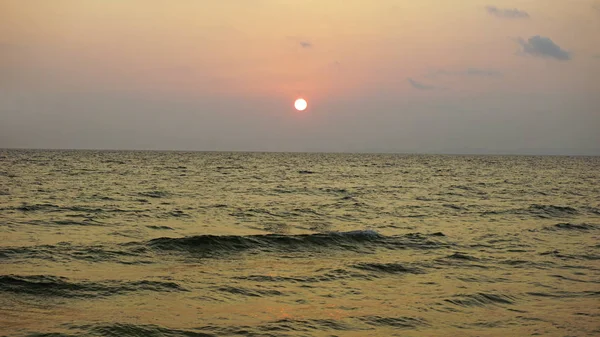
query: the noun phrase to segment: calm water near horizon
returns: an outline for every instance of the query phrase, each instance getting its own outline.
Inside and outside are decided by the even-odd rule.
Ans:
[[[587,336],[600,335],[600,157],[402,155],[104,151],[0,150],[0,336]]]

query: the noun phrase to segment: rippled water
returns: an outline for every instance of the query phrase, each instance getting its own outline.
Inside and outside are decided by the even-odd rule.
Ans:
[[[0,150],[0,335],[21,336],[513,336],[585,336],[600,335],[600,157],[420,156],[380,155],[62,151]]]

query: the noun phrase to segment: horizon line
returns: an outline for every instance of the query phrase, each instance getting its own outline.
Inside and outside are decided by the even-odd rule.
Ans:
[[[83,151],[116,152],[173,152],[190,153],[194,152],[203,153],[264,153],[283,154],[287,153],[294,154],[359,154],[392,155],[437,155],[460,156],[543,156],[566,157],[600,157],[600,149],[597,154],[584,154],[580,153],[576,154],[556,153],[514,153],[501,151],[484,153],[484,152],[467,151],[463,152],[445,151],[430,151],[416,152],[364,150],[365,151],[317,151],[303,150],[280,151],[258,150],[192,150],[170,149],[151,149],[129,148],[116,149],[106,148],[55,148],[21,147],[0,147],[0,150],[7,150],[11,151],[15,150],[30,151]]]

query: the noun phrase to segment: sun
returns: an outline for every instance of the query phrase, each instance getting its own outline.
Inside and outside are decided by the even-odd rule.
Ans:
[[[307,107],[307,102],[306,100],[302,98],[298,98],[294,103],[294,107],[299,111],[304,111]]]

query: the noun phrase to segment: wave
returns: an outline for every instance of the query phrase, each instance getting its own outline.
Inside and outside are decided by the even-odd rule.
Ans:
[[[281,331],[298,332],[316,331],[320,332],[328,330],[336,330],[340,331],[353,330],[358,330],[351,325],[339,320],[331,319],[293,319],[285,318],[259,326],[258,330],[266,332],[281,332]],[[274,335],[277,336],[283,336],[279,333]],[[253,333],[248,335],[254,335]]]
[[[562,231],[560,230],[569,231],[585,231],[596,230],[600,229],[600,226],[595,224],[589,224],[583,223],[579,224],[571,223],[557,223],[556,225],[544,227],[543,229],[549,231]]]
[[[150,225],[145,226],[150,229],[161,230],[175,230],[172,227],[166,226]]]
[[[274,234],[239,236],[235,235],[220,236],[210,235],[191,236],[179,238],[157,238],[149,241],[148,245],[154,249],[161,251],[181,251],[191,253],[211,254],[240,252],[250,250],[256,250],[268,252],[273,251],[300,251],[334,249],[354,251],[371,251],[377,248],[398,249],[434,249],[449,246],[443,242],[432,240],[432,237],[441,236],[437,233],[429,235],[414,233],[401,236],[384,236],[372,230],[358,230],[356,231],[293,235],[284,235]]]
[[[586,209],[589,213],[596,215],[600,215],[600,208],[593,207],[587,206],[582,208]]]
[[[24,294],[40,296],[51,296],[71,298],[75,298],[82,297],[86,298],[111,296],[130,292],[143,291],[167,292],[178,291],[187,291],[175,282],[150,281],[146,280],[129,282],[117,281],[92,282],[88,281],[75,282],[63,277],[48,275],[33,275],[29,276],[9,275],[0,275],[0,292],[8,292],[18,294]]]
[[[528,292],[525,294],[532,296],[538,297],[561,298],[570,298],[593,297],[600,297],[600,291],[584,291],[578,292],[560,291],[551,293],[543,292]]]
[[[136,247],[132,249],[123,249],[119,247],[111,248],[99,245],[95,246],[82,246],[72,245],[68,243],[60,243],[56,245],[46,245],[0,248],[0,259],[24,260],[36,259],[65,262],[72,260],[80,260],[90,262],[113,262],[125,264],[146,264],[151,263],[143,253],[147,250],[143,247]]]
[[[582,208],[581,210],[568,206],[547,205],[537,204],[532,204],[526,208],[511,209],[494,211],[487,211],[482,213],[482,215],[503,215],[507,214],[511,215],[523,215],[534,216],[540,218],[560,218],[571,217],[582,213],[583,212],[593,213],[591,210]]]
[[[178,218],[189,218],[192,216],[180,210],[173,210],[159,215],[156,217],[163,218],[167,218],[171,217]]]
[[[456,252],[448,256],[437,258],[432,261],[435,265],[446,267],[461,267],[478,268],[483,269],[498,268],[494,264],[488,263],[489,261],[469,255],[465,253],[460,252]]]
[[[539,253],[539,255],[544,256],[550,256],[558,258],[565,260],[571,259],[578,260],[598,260],[600,259],[600,255],[596,255],[592,253],[582,254],[566,254],[562,253],[558,250],[553,250],[551,251],[547,251]]]
[[[215,290],[235,295],[240,295],[250,297],[255,297],[276,296],[284,296],[285,294],[281,292],[276,290],[266,289],[253,289],[241,287],[227,286],[223,286],[221,287],[215,288]]]
[[[106,224],[93,219],[85,219],[81,221],[69,220],[56,220],[50,221],[54,224],[64,226],[105,226]]]
[[[204,326],[192,329],[174,329],[152,324],[142,324],[138,325],[134,324],[118,323],[112,324],[76,325],[69,325],[69,330],[79,330],[83,335],[118,336],[166,336],[175,337],[182,336],[191,337],[236,336],[260,336],[271,337],[290,336],[286,333],[293,332],[301,332],[305,334],[310,331],[339,330],[337,331],[354,330],[359,330],[349,324],[338,320],[330,319],[295,319],[285,318],[278,320],[269,322],[256,326],[236,325],[238,326],[216,326],[212,325]]]
[[[468,186],[460,185],[451,185],[450,188],[455,189],[463,190],[477,195],[486,195],[487,193],[477,188]]]
[[[395,328],[416,328],[422,326],[428,326],[429,324],[424,319],[407,317],[393,317],[371,316],[364,316],[359,319],[369,325],[376,326],[387,326]]]
[[[533,204],[529,207],[529,211],[542,217],[560,217],[574,215],[578,213],[576,209],[571,207],[565,206],[545,205]]]
[[[91,262],[112,262],[126,264],[146,264],[160,262],[154,257],[155,252],[191,254],[198,256],[212,258],[218,258],[225,255],[237,254],[248,251],[259,252],[321,252],[327,250],[332,250],[371,253],[378,249],[398,250],[403,249],[438,249],[447,247],[452,245],[445,241],[443,233],[424,234],[414,233],[398,236],[385,236],[371,230],[363,231],[337,232],[315,234],[291,235],[270,234],[242,236],[232,235],[222,236],[208,235],[190,236],[178,238],[161,237],[144,242],[137,241],[109,246],[99,245],[90,246],[65,243],[59,243],[55,245],[44,245],[0,248],[0,259],[22,260],[35,259],[66,262],[73,260],[81,260]],[[167,230],[172,228],[164,226],[148,226],[152,229]]]
[[[341,319],[331,319],[327,318],[317,319],[304,319],[285,318],[267,322],[259,325],[237,325],[225,326],[209,325],[188,329],[168,328],[164,326],[152,324],[108,323],[76,325],[78,324],[65,324],[69,331],[76,331],[80,335],[103,336],[169,336],[173,337],[184,336],[191,337],[236,336],[254,336],[277,337],[294,335],[305,335],[313,333],[323,334],[324,331],[360,331],[371,330],[375,327],[387,327],[397,329],[413,329],[430,326],[426,319],[410,317],[364,316],[358,316]],[[33,335],[40,336],[73,336],[56,332],[43,334],[39,333]]]
[[[70,219],[48,220],[40,220],[36,219],[28,220],[22,222],[23,224],[39,226],[110,226],[105,223],[97,220],[92,217],[88,217],[81,215],[83,216],[72,216],[80,219],[76,220]]]
[[[56,210],[60,208],[58,205],[50,204],[47,203],[43,204],[27,204],[25,203],[20,206],[16,207],[13,209],[18,210],[23,212],[44,211]]]
[[[379,273],[396,274],[421,274],[424,272],[420,269],[416,268],[406,267],[400,264],[396,263],[360,263],[352,266],[352,267],[358,269],[373,272]]]
[[[174,336],[212,337],[216,335],[196,331],[176,329],[171,329],[164,327],[150,324],[148,325],[140,325],[115,323],[117,324],[95,325],[94,326],[84,325],[77,328],[93,333],[93,335],[122,337],[120,336],[165,336],[176,337]]]
[[[371,279],[369,276],[361,273],[354,272],[344,269],[336,269],[325,273],[312,276],[282,276],[260,275],[251,275],[234,277],[234,279],[244,280],[256,282],[278,282],[301,283],[316,283],[348,279],[352,278],[361,279]]]
[[[24,203],[20,206],[14,207],[9,207],[0,209],[1,210],[14,210],[23,212],[27,213],[34,212],[44,212],[48,213],[63,212],[67,211],[72,212],[77,212],[89,214],[120,213],[132,213],[136,214],[146,212],[149,210],[141,209],[132,209],[110,208],[98,208],[83,206],[61,206],[53,204],[48,203],[44,203],[32,204]]]
[[[469,255],[465,253],[457,252],[454,253],[448,256],[445,257],[448,259],[463,260],[472,261],[479,261],[479,259],[475,257]]]
[[[555,267],[555,263],[547,261],[543,262],[537,262],[529,260],[517,259],[507,259],[498,262],[498,263],[510,266],[514,268],[524,268],[547,269]]]
[[[511,305],[515,303],[515,297],[507,295],[490,293],[485,293],[481,292],[474,294],[465,294],[457,295],[453,298],[449,299],[445,299],[444,301],[458,306],[469,307],[477,306],[498,305]]]
[[[158,190],[155,190],[151,191],[139,192],[138,195],[143,197],[156,198],[166,198],[170,196],[170,193],[165,191]]]

